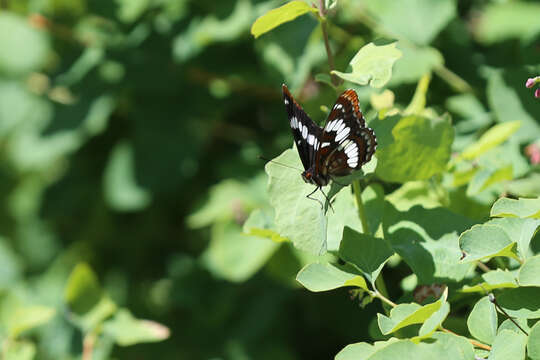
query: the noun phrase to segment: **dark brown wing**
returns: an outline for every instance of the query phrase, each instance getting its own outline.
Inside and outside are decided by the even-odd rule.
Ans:
[[[320,145],[320,137],[322,133],[322,129],[314,123],[304,111],[300,105],[296,102],[285,84],[282,85],[283,94],[283,98],[285,105],[289,122],[298,151],[305,170],[309,169],[314,164],[317,151]]]
[[[338,98],[331,111],[325,126],[322,130],[322,134],[320,140],[321,144],[315,160],[317,168],[323,175],[338,176],[345,176],[358,169],[370,160],[376,149],[377,142],[374,131],[366,126],[365,120],[359,108],[357,95],[354,90],[350,89],[342,93]]]

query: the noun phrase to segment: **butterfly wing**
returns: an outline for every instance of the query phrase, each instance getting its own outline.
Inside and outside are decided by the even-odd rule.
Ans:
[[[314,164],[317,151],[320,145],[320,137],[322,133],[322,129],[313,122],[298,103],[294,99],[285,84],[282,85],[283,94],[283,98],[295,143],[305,170],[309,169]]]
[[[342,93],[338,98],[331,111],[325,126],[322,130],[320,141],[320,151],[317,152],[316,165],[323,174],[333,176],[345,176],[358,169],[370,160],[375,151],[377,143],[374,131],[370,128],[366,127],[366,122],[359,108],[357,95],[354,90],[350,89]]]

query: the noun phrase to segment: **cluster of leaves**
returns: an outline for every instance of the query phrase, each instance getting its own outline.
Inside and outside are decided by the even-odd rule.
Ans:
[[[378,41],[364,45],[350,60],[351,72],[330,71],[358,91],[372,105],[367,117],[379,140],[375,158],[358,173],[341,179],[326,190],[334,197],[331,211],[306,198],[314,187],[302,181],[298,169],[303,168],[295,149],[288,149],[266,166],[268,178],[268,204],[257,205],[243,224],[244,241],[238,225],[237,235],[226,238],[213,236],[210,248],[219,246],[221,251],[210,259],[211,267],[218,275],[233,281],[243,280],[275,252],[280,244],[290,242],[304,267],[297,273],[296,280],[309,290],[317,292],[352,286],[364,307],[376,298],[382,301],[385,312],[371,319],[370,334],[377,341],[374,345],[364,342],[349,345],[337,354],[336,359],[389,359],[403,356],[434,357],[442,359],[505,358],[540,358],[540,281],[540,252],[537,231],[540,226],[539,170],[524,156],[523,146],[540,139],[539,108],[525,106],[530,100],[519,87],[528,71],[495,69],[484,64],[481,72],[487,82],[488,111],[469,84],[444,66],[443,54],[429,45],[440,31],[454,18],[453,32],[460,31],[453,1],[424,1],[412,5],[389,1],[364,1],[359,5],[339,4],[334,17],[347,24],[352,18],[340,14],[340,5],[348,9],[381,34],[397,38],[398,42]],[[259,17],[250,30],[257,37],[304,14],[313,14],[321,24],[320,42],[326,41],[327,10],[321,0],[318,9],[300,1],[292,1]],[[517,36],[512,26],[500,26],[502,12],[525,15],[535,4],[495,4],[487,9],[474,34],[480,42],[488,44]],[[447,97],[444,109],[427,106],[432,72],[461,94]],[[220,184],[209,203],[191,218],[209,218],[216,228],[232,221],[207,216],[210,211],[221,214],[227,213],[225,205],[217,206],[230,191]],[[395,268],[404,263],[410,274],[401,279],[402,296],[395,302],[390,299],[383,277],[385,266]],[[407,106],[399,106],[394,91],[377,89],[416,81],[416,90]],[[518,33],[525,43],[538,34],[538,29],[532,26]],[[314,77],[325,86],[343,89],[325,73]],[[243,195],[249,200],[253,185],[243,185]],[[417,28],[408,26],[411,22],[424,24],[429,16],[429,25]],[[249,269],[237,260],[251,258]],[[408,20],[396,21],[396,15]],[[336,1],[325,6],[336,7]],[[447,111],[456,115],[456,122]]]
[[[0,11],[0,179],[2,206],[0,213],[0,357],[8,359],[206,358],[257,359],[330,358],[401,357],[403,352],[433,357],[485,357],[491,347],[492,358],[538,358],[537,337],[537,217],[534,204],[495,202],[501,195],[534,198],[540,196],[540,133],[538,101],[523,84],[539,72],[537,4],[529,1],[369,0],[307,1],[257,0],[201,1],[173,0],[1,0]],[[269,163],[264,172],[257,155],[279,154],[292,143],[279,92],[284,81],[310,114],[320,120],[345,85],[358,91],[364,113],[380,142],[375,158],[357,174],[332,186],[333,210],[324,211],[303,196],[313,188],[303,183],[298,171]],[[295,150],[289,148],[276,161],[301,169]],[[361,310],[346,296],[345,283],[366,307]],[[335,64],[329,68],[326,38]],[[336,290],[315,296],[302,287],[315,291]],[[497,306],[485,294],[493,292]],[[515,318],[518,328],[501,311]]]

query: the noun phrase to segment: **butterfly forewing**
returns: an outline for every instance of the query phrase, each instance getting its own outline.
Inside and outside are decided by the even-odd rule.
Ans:
[[[317,154],[316,163],[322,172],[326,172],[332,176],[344,176],[359,168],[370,160],[375,151],[377,143],[375,135],[372,129],[366,127],[365,120],[359,108],[357,95],[354,90],[349,89],[340,95],[332,109],[321,135],[321,149]]]
[[[323,130],[313,122],[298,103],[294,99],[285,84],[283,87],[283,99],[286,109],[290,125],[299,154],[305,170],[309,169],[314,162],[316,157],[316,153],[320,145],[320,138]]]

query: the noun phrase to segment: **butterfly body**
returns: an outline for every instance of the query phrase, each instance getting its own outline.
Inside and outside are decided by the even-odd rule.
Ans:
[[[367,126],[358,105],[358,99],[354,90],[348,89],[339,96],[329,115],[324,127],[320,127],[314,123],[294,99],[286,86],[282,85],[283,97],[295,143],[305,170],[302,174],[303,181],[316,185],[317,189],[328,184],[335,177],[346,176],[359,169],[370,160],[375,151],[377,143],[374,131]]]

